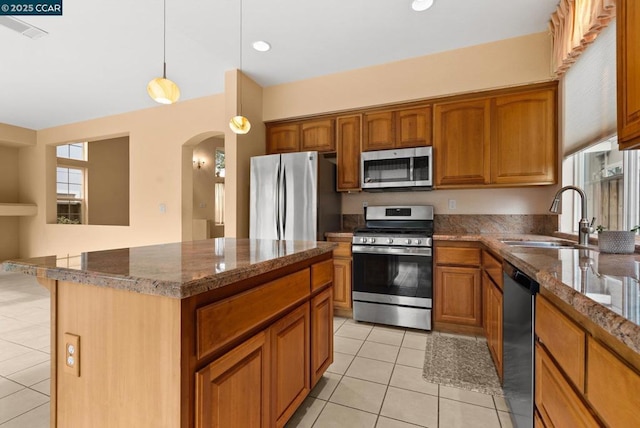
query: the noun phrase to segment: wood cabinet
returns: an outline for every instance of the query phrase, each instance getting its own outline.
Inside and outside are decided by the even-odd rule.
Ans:
[[[481,333],[482,319],[481,273],[480,266],[480,248],[463,246],[467,243],[459,243],[460,246],[450,246],[451,243],[436,245],[435,252],[434,295],[434,328],[439,329],[473,333]]]
[[[334,119],[316,119],[292,123],[276,123],[267,125],[267,154],[306,151],[330,152],[335,151],[335,123]]]
[[[459,101],[434,105],[434,125],[435,183],[436,187],[480,185],[488,184],[490,179],[490,99],[480,99],[479,100]]]
[[[331,242],[338,242],[338,248],[334,250],[334,270],[333,293],[333,306],[337,315],[351,316],[352,304],[352,264],[351,237],[328,237],[327,240]]]
[[[581,399],[574,391],[562,375],[543,347],[536,343],[535,352],[535,398],[536,408],[546,426],[565,427],[596,427],[600,426]]]
[[[255,427],[270,427],[270,374],[271,374],[268,333],[263,331],[256,335],[196,373],[196,406],[195,411],[196,417],[195,424],[196,428]]]
[[[336,120],[337,133],[336,137],[337,177],[337,191],[356,191],[361,189],[360,172],[361,136],[361,129],[362,115],[352,115],[350,116],[338,117]]]
[[[271,401],[271,405],[276,427],[282,427],[308,394],[311,388],[309,364],[310,358],[310,312],[309,303],[301,306],[272,325],[269,330],[271,345]],[[227,425],[231,426],[250,426],[248,425]]]
[[[483,325],[488,346],[501,382],[503,378],[503,299],[502,262],[486,250],[482,250],[482,263],[483,267],[482,280]]]
[[[574,309],[560,302],[556,305],[553,295],[546,296],[539,293],[536,298],[536,381],[535,406],[546,426],[599,426],[622,427],[640,426],[640,416],[637,411],[640,406],[640,399],[637,393],[640,389],[640,361],[635,353],[619,343],[617,339],[593,325],[591,321],[576,314]],[[564,305],[561,310],[558,304]]]
[[[553,88],[497,97],[493,100],[492,119],[491,158],[491,183],[500,185],[515,184],[551,184],[556,182],[557,144],[555,144],[557,132],[556,117],[556,92]]]
[[[267,153],[269,154],[295,152],[300,151],[300,126],[296,123],[285,123],[283,124],[273,124],[267,126]]]
[[[333,289],[330,287],[324,291],[313,297],[311,301],[311,328],[313,340],[311,344],[311,388],[315,385],[329,366],[333,363]]]
[[[557,181],[557,83],[552,83],[491,96],[458,99],[454,101],[434,104],[434,116],[435,186],[442,188],[489,186],[497,187],[506,186],[553,184]]]
[[[637,371],[629,367],[626,362],[617,356],[611,351],[592,337],[589,337],[588,344],[587,375],[587,398],[595,410],[601,417],[607,426],[614,427],[635,427],[640,426],[640,415],[638,411],[640,407],[640,376]]]
[[[640,52],[640,5],[637,1],[629,0],[617,0],[616,5],[617,61],[617,121],[619,149],[640,149],[640,61],[638,56]]]
[[[362,150],[365,151],[400,148],[418,147],[431,144],[431,106],[421,106],[420,107],[365,113],[363,119],[363,137]]]

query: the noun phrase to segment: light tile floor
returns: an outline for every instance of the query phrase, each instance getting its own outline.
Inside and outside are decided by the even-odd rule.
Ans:
[[[421,379],[425,345],[425,332],[356,322],[336,316],[334,320],[335,344],[334,362],[303,404],[288,423],[286,427],[367,427],[390,428],[415,427],[445,428],[470,427],[507,428],[511,425],[506,405],[502,398],[429,383]],[[49,292],[30,276],[0,272],[0,428],[37,428],[49,426]]]

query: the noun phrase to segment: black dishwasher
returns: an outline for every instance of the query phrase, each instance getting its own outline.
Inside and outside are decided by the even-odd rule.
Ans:
[[[533,427],[534,397],[534,339],[535,297],[540,285],[508,262],[503,263],[504,279],[503,331],[504,338],[503,353],[503,366],[504,374],[503,387],[506,401],[509,407],[513,424],[515,428]]]

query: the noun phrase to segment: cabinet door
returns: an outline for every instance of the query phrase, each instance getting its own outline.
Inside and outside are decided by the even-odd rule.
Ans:
[[[333,297],[332,288],[330,287],[313,298],[311,302],[311,386],[315,385],[329,366],[333,361]]]
[[[395,146],[395,128],[394,115],[392,111],[369,113],[364,114],[364,130],[362,150],[365,151],[387,149],[393,149]]]
[[[325,120],[306,121],[301,123],[301,151],[308,151],[331,152],[336,150],[335,139],[334,119],[323,119]]]
[[[640,427],[640,415],[637,411],[640,407],[640,375],[623,361],[593,338],[589,336],[587,358],[587,388],[586,395],[589,402],[607,425],[611,427]]]
[[[498,288],[484,273],[488,282],[487,291],[485,295],[487,302],[486,306],[489,312],[487,316],[489,336],[487,338],[487,343],[499,377],[502,382],[503,375],[503,297],[502,293]]]
[[[396,119],[396,132],[395,147],[415,147],[431,145],[432,141],[432,117],[431,119],[432,110],[430,106],[425,107],[395,111]]]
[[[361,131],[361,115],[341,117],[337,118],[337,191],[361,190],[360,175]]]
[[[480,185],[489,183],[490,179],[490,99],[484,99],[441,104],[435,104],[434,109],[434,139],[433,143],[435,155],[435,178],[437,187],[461,187],[467,185]]]
[[[285,124],[267,125],[267,154],[292,152],[296,152],[300,151],[300,125],[296,123],[297,124]]]
[[[436,266],[435,271],[434,304],[435,308],[435,321],[453,323],[463,325],[482,326],[481,309],[481,301],[480,272],[479,268]]]
[[[640,59],[638,55],[640,51],[640,4],[633,0],[618,0],[616,5],[617,37],[617,120],[619,148],[623,149],[640,148]]]
[[[491,184],[552,184],[556,182],[557,160],[556,89],[548,89],[538,91],[495,97],[492,114],[491,177]]]
[[[599,425],[587,408],[565,379],[543,348],[536,344],[535,353],[535,405],[542,418],[545,425],[553,427],[598,427]],[[633,426],[631,425],[619,425],[623,426]]]
[[[308,394],[310,390],[310,371],[309,367],[310,355],[310,341],[309,304],[304,304],[272,325],[270,329],[271,342],[272,368],[271,373],[272,385],[271,394],[272,417],[276,422],[277,427],[283,426]]]
[[[269,343],[265,332],[261,332],[224,355],[196,373],[196,428],[257,427],[270,427],[269,412],[270,408],[269,391],[271,367],[270,369]]]
[[[352,307],[352,292],[351,283],[352,263],[351,259],[344,259],[334,258],[334,272],[333,295],[333,305],[338,308],[351,309]]]

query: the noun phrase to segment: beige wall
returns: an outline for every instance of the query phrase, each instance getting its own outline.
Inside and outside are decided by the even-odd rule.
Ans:
[[[5,146],[20,147],[35,146],[37,135],[36,131],[29,129],[6,124],[0,122],[0,145]]]
[[[347,72],[270,87],[264,89],[264,120],[274,120],[378,105],[410,100],[427,98],[551,80],[551,43],[547,32],[530,35]],[[371,205],[398,204],[433,204],[437,213],[456,214],[523,214],[546,213],[557,186],[546,186],[533,188],[517,189],[440,190],[428,192],[418,192],[352,193],[343,195],[342,208],[344,214],[361,214],[363,201]],[[448,209],[450,199],[456,200],[456,210]]]
[[[23,198],[35,201],[40,208],[46,205],[47,190],[55,192],[55,154],[52,145],[79,140],[97,140],[129,135],[130,175],[130,226],[63,225],[47,224],[43,209],[36,217],[20,218],[20,252],[22,257],[55,254],[75,254],[84,251],[180,241],[182,237],[182,190],[181,179],[183,167],[191,175],[193,166],[190,156],[185,166],[181,160],[182,147],[186,144],[194,145],[212,135],[223,133],[227,130],[223,95],[216,95],[165,106],[154,106],[147,109],[38,131],[37,146],[20,149],[20,185]],[[167,209],[161,213],[161,204]]]
[[[88,213],[88,224],[95,225],[112,225],[129,226],[129,136],[111,139],[88,142],[88,179],[87,183]]]
[[[0,146],[0,203],[16,203],[19,201],[18,185],[18,161],[19,155],[17,147],[8,147]],[[0,261],[11,258],[16,258],[19,254],[19,245],[18,232],[19,218],[11,216],[0,216]],[[5,136],[1,133],[0,129],[0,135]]]

